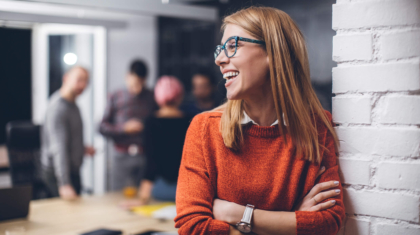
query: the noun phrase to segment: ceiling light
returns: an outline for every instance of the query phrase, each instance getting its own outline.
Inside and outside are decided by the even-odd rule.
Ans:
[[[64,61],[67,65],[74,65],[77,61],[77,55],[73,53],[68,53],[66,54],[65,55],[63,59]]]

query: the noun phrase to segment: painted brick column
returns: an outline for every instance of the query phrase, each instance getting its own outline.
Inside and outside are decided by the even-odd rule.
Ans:
[[[347,218],[339,234],[352,235],[362,234],[371,235],[420,235],[420,229],[420,58],[420,0],[338,0],[333,6],[333,28],[337,33],[333,40],[333,60],[339,64],[333,71],[333,116],[341,146],[339,160],[340,170],[343,182]]]

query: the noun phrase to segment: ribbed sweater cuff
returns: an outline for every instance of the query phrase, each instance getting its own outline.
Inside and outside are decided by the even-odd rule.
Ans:
[[[211,229],[209,234],[207,235],[229,235],[229,227],[230,225],[224,222],[218,220],[214,220],[211,226]]]
[[[302,235],[323,234],[327,234],[327,231],[324,231],[324,229],[317,226],[316,216],[313,212],[303,211],[297,211],[295,212],[296,218],[296,223],[297,221],[296,228],[296,235]]]

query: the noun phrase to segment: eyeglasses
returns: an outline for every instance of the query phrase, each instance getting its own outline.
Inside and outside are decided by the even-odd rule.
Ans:
[[[265,45],[265,41],[250,39],[237,36],[233,36],[229,38],[228,38],[222,47],[222,45],[217,45],[214,54],[214,58],[216,59],[222,51],[223,50],[228,58],[230,58],[234,56],[236,54],[238,42],[239,40],[258,44]]]

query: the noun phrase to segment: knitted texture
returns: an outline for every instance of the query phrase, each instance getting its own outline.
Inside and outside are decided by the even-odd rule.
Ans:
[[[244,143],[240,152],[233,152],[225,146],[219,129],[221,113],[213,112],[196,115],[190,126],[186,137],[179,174],[176,198],[177,214],[175,225],[181,235],[191,235],[195,234],[210,235],[220,235],[229,234],[229,224],[213,219],[212,209],[213,199],[218,198],[243,205],[252,204],[258,209],[274,211],[292,211],[294,206],[318,183],[333,180],[340,182],[333,138],[326,127],[319,120],[316,122],[319,135],[319,143],[327,148],[321,149],[323,158],[321,164],[314,164],[296,157],[295,150],[289,136],[286,143],[277,126],[265,127],[254,125],[244,125]],[[297,228],[295,234],[319,234],[326,235],[338,233],[345,214],[342,192],[340,195],[326,200],[336,200],[336,205],[329,209],[317,212],[308,212],[296,211]],[[315,178],[321,166],[325,166],[326,170],[320,177]],[[331,121],[331,114],[327,112],[328,117]],[[342,190],[341,184],[337,187]]]

